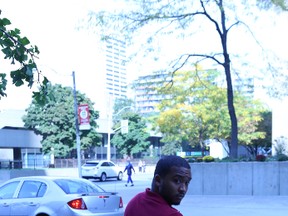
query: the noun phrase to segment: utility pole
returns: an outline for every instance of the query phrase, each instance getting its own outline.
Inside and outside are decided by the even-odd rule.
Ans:
[[[108,129],[107,134],[108,134],[107,145],[107,160],[111,160],[111,127],[112,115],[110,107],[110,103],[109,105],[108,116],[108,121],[107,125]]]
[[[75,118],[76,136],[77,155],[78,173],[79,178],[83,177],[82,176],[81,169],[81,149],[80,136],[79,131],[78,114],[78,108],[76,94],[76,86],[75,77],[75,73],[73,70],[72,74],[73,80],[73,88],[74,104]]]

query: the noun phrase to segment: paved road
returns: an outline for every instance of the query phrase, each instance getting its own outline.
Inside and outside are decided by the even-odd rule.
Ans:
[[[238,216],[288,216],[288,196],[214,196],[186,195],[184,199],[182,200],[181,205],[174,207],[179,209],[184,216],[221,216],[225,215]],[[152,178],[152,173],[137,173],[132,176],[134,181],[135,185],[134,187],[125,187],[126,177],[125,175],[123,181],[118,181],[96,182],[101,186],[108,191],[115,191],[119,193],[122,197],[125,205],[130,201],[133,196],[140,192],[144,191],[145,188],[150,187],[151,182]]]
[[[249,196],[203,196],[187,195],[182,201],[181,205],[177,207],[185,216],[195,215],[208,216],[221,216],[225,215],[238,216],[288,216],[288,196]]]

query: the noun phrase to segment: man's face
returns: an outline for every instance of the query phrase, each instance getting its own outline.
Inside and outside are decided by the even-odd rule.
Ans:
[[[191,170],[183,167],[172,167],[167,175],[163,178],[159,176],[156,178],[158,178],[157,182],[159,190],[159,194],[171,205],[179,205],[181,201],[184,197],[188,189],[188,186],[191,180]]]

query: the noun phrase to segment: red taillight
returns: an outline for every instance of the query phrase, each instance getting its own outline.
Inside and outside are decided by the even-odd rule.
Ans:
[[[121,196],[120,199],[119,208],[123,208],[123,201]]]
[[[80,199],[71,200],[73,201],[68,202],[68,204],[71,208],[76,209],[84,210],[87,209],[86,205],[82,198],[78,198]]]

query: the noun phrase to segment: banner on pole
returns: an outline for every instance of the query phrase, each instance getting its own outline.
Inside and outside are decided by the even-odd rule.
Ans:
[[[90,130],[91,126],[90,125],[90,121],[89,108],[88,104],[82,104],[78,106],[78,111],[79,125],[79,129],[82,130]]]

